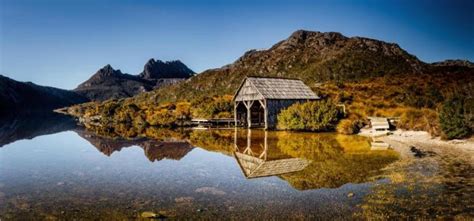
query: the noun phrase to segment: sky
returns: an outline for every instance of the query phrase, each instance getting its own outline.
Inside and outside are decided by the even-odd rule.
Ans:
[[[347,36],[362,36],[399,44],[403,48],[426,63],[448,59],[466,59],[474,62],[474,1],[442,0],[385,0],[353,1],[334,0],[314,1],[296,0],[262,0],[227,1],[221,0],[189,1],[181,0],[81,0],[0,0],[0,74],[21,81],[30,81],[37,84],[72,89],[87,79],[99,69],[107,64],[125,73],[136,74],[141,72],[145,63],[151,58],[163,60],[180,60],[197,73],[207,69],[220,67],[233,62],[245,52],[251,49],[265,49],[288,37],[293,32],[300,29],[325,32],[330,31],[339,32]]]

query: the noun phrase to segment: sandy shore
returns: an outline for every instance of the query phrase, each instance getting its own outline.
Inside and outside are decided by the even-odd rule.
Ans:
[[[381,137],[382,140],[390,145],[394,149],[398,151],[403,155],[412,155],[409,147],[414,147],[421,150],[426,151],[430,151],[435,152],[442,155],[450,155],[459,158],[463,158],[469,162],[469,161],[474,164],[474,139],[458,140],[450,140],[448,141],[442,140],[438,137],[433,138],[429,133],[422,131],[409,131],[397,130],[390,133],[390,135]],[[366,130],[362,135],[368,135]]]

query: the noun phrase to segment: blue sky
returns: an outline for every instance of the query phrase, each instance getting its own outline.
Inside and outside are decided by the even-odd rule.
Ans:
[[[231,63],[247,50],[266,48],[287,37],[296,30],[303,29],[318,31],[336,31],[348,36],[363,36],[396,43],[425,62],[430,62],[452,58],[474,60],[474,1],[407,1],[403,0],[365,1],[306,1],[298,0],[278,1],[220,1],[216,0],[198,1],[160,1],[120,0],[114,1],[94,0],[0,0],[0,74],[22,81],[31,81],[38,84],[72,89],[106,64],[130,74],[137,74],[141,72],[146,61],[151,57],[162,60],[180,60],[197,72]]]

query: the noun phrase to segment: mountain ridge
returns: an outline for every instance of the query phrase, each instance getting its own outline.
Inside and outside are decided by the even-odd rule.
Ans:
[[[429,67],[429,65],[403,49],[398,44],[362,37],[347,37],[337,32],[322,32],[302,30],[297,30],[287,38],[275,44],[268,49],[258,50],[253,49],[246,52],[232,63],[221,67],[206,70],[192,77],[188,80],[156,91],[157,95],[162,100],[168,100],[191,99],[205,95],[232,94],[245,76],[251,75],[256,76],[279,77],[297,78],[302,80],[311,87],[321,82],[332,81],[355,81],[368,78],[388,75],[425,72]]]
[[[72,91],[46,86],[42,86],[29,82],[20,82],[2,75],[0,75],[0,111],[12,110],[27,111],[54,110],[53,109],[72,105],[87,102],[88,99]]]
[[[196,74],[179,60],[164,62],[160,60],[156,60],[152,58],[145,64],[142,72],[137,75],[133,75],[122,73],[119,69],[115,70],[109,63],[100,69],[87,80],[77,86],[74,91],[92,100],[99,101],[118,98],[129,97],[167,85],[173,84],[190,77]]]

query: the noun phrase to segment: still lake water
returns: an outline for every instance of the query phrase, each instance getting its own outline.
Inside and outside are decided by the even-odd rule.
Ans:
[[[350,219],[383,218],[387,216],[404,217],[434,217],[438,216],[472,218],[472,168],[461,167],[461,173],[451,165],[445,171],[438,162],[420,164],[421,160],[403,160],[395,150],[371,150],[367,138],[355,136],[346,136],[328,133],[323,134],[277,132],[267,132],[259,130],[193,130],[173,131],[162,129],[151,130],[155,139],[138,138],[131,140],[118,137],[104,137],[78,126],[67,118],[57,116],[36,118],[7,118],[0,128],[0,220],[74,219],[117,220],[141,219],[145,212],[153,212],[162,217],[182,219]],[[460,176],[464,183],[453,189],[437,176]],[[440,196],[446,203],[436,202]],[[404,206],[408,200],[413,201]]]

